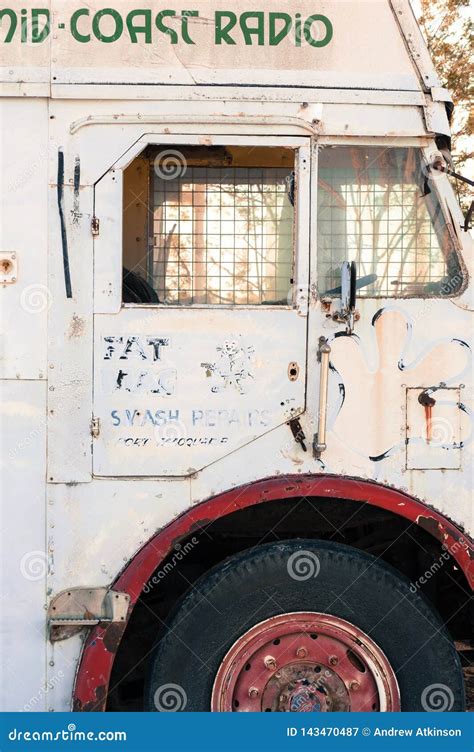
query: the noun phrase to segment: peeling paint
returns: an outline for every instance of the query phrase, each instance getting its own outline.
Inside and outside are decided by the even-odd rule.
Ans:
[[[74,314],[71,320],[68,331],[68,338],[80,337],[84,334],[86,326],[86,319],[82,316]]]

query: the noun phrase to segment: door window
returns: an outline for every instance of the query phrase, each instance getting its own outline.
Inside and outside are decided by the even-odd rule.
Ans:
[[[283,148],[212,146],[180,146],[150,149],[144,157],[140,157],[143,173],[148,174],[147,195],[148,242],[137,255],[132,232],[125,231],[128,222],[133,229],[133,201],[124,203],[124,237],[131,238],[131,252],[124,246],[124,282],[130,286],[147,285],[147,294],[141,302],[177,305],[287,305],[294,274],[294,150]],[[133,179],[137,165],[128,168]]]

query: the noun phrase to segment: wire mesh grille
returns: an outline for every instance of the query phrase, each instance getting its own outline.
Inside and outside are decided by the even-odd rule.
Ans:
[[[293,277],[293,207],[289,197],[288,168],[198,167],[188,166],[185,173],[168,180],[154,172],[152,182],[153,222],[153,240],[149,262],[149,278],[161,302],[187,304],[286,304]]]
[[[360,289],[359,294],[384,296],[453,293],[461,284],[460,269],[435,191],[423,196],[424,178],[419,150],[413,149],[366,147],[328,147],[321,150],[319,158],[318,205],[318,286],[321,294],[340,286],[340,269],[342,261],[357,261],[359,278],[371,275],[375,280]]]

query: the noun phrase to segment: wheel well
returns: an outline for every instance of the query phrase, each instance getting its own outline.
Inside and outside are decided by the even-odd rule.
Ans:
[[[213,521],[196,525],[193,532],[175,542],[174,548],[162,562],[147,582],[135,606],[115,658],[108,694],[107,711],[140,711],[148,662],[154,643],[165,628],[169,617],[177,603],[198,578],[225,559],[242,550],[274,541],[296,538],[311,538],[329,540],[350,545],[379,557],[397,569],[415,583],[438,611],[455,640],[467,639],[470,633],[468,605],[469,601],[469,587],[463,573],[441,543],[422,527],[395,513],[360,501],[319,497],[292,497],[241,509]]]

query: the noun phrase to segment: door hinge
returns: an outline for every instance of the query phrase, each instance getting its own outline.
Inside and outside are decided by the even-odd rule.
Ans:
[[[96,238],[99,234],[100,230],[100,222],[99,218],[94,215],[92,218],[91,223],[91,228],[92,236]]]
[[[98,438],[100,434],[100,418],[96,417],[93,417],[91,421],[91,434],[93,438]]]

